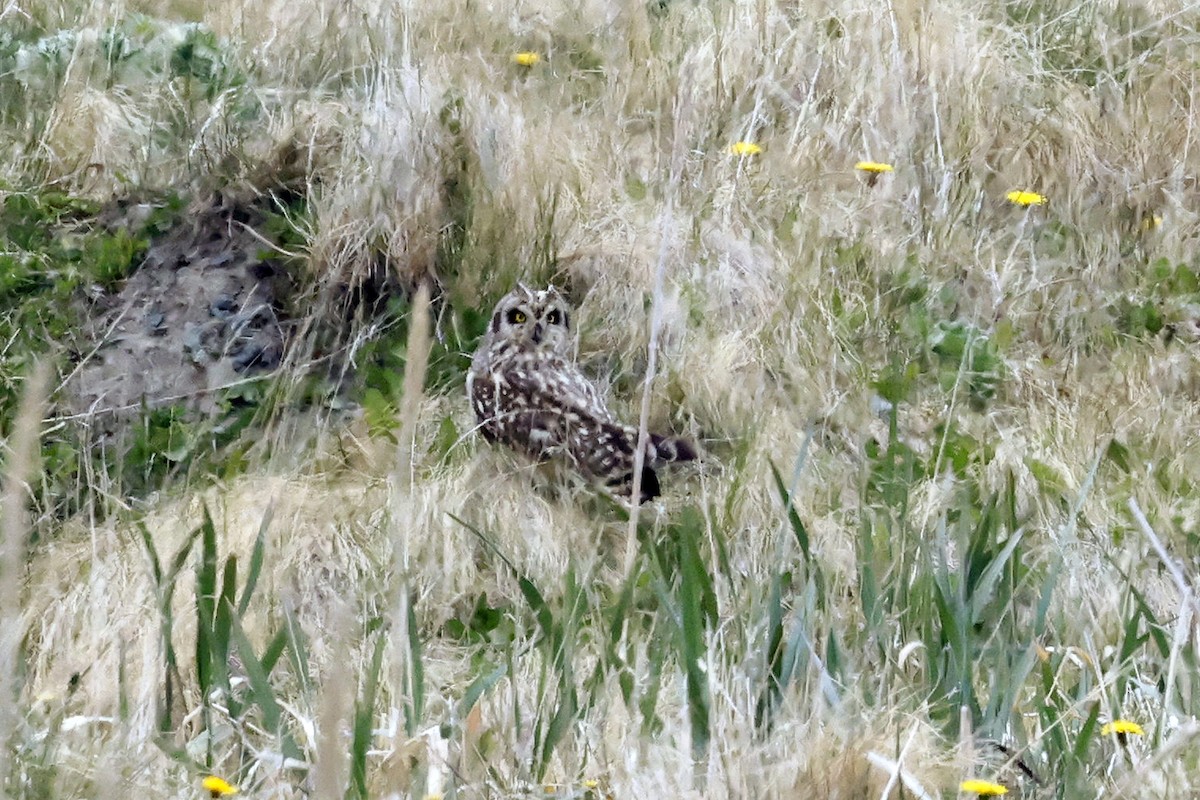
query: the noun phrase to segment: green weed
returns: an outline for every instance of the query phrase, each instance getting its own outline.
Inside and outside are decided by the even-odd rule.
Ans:
[[[241,776],[250,768],[252,755],[267,745],[287,758],[302,759],[303,754],[286,723],[272,675],[285,649],[290,649],[297,674],[306,675],[304,641],[296,636],[294,620],[289,615],[259,654],[244,632],[244,621],[254,599],[265,558],[265,539],[271,520],[270,511],[263,517],[244,579],[239,581],[237,555],[220,560],[217,530],[206,508],[203,519],[166,566],[160,560],[152,533],[144,524],[139,526],[159,600],[160,632],[163,662],[163,691],[157,712],[161,747],[173,758],[195,770]],[[174,642],[173,598],[177,580],[198,540],[200,544],[195,576],[196,638],[190,669],[186,669]],[[190,742],[183,750],[170,743],[190,699],[199,697],[200,724],[189,731]],[[263,731],[265,739],[251,735],[251,731]]]

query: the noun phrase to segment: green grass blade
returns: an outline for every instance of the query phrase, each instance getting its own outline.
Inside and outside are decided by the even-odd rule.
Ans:
[[[284,602],[282,608],[284,616],[284,629],[288,643],[287,651],[292,668],[300,685],[301,695],[307,698],[311,698],[313,694],[313,682],[308,661],[308,643],[307,638],[295,615],[295,611],[290,602]]]
[[[777,573],[772,579],[768,604],[768,634],[764,660],[767,666],[766,675],[766,684],[761,691],[755,708],[755,726],[759,729],[769,728],[774,711],[782,696],[781,674],[783,665],[784,648],[783,644],[782,577]]]
[[[972,621],[977,623],[982,620],[984,612],[994,597],[997,585],[1003,575],[1005,567],[1009,564],[1011,557],[1020,544],[1026,529],[1022,527],[1012,533],[1001,552],[987,564],[980,575],[970,599],[970,612]]]
[[[175,702],[175,691],[178,684],[178,658],[173,642],[174,623],[172,605],[176,579],[185,564],[194,544],[202,529],[198,527],[191,532],[171,559],[168,571],[164,574],[152,536],[145,524],[139,524],[138,528],[151,563],[151,571],[154,578],[159,602],[160,638],[163,649],[164,671],[162,705],[157,709],[158,731],[163,734],[173,728],[172,714]]]
[[[175,580],[186,564],[187,560],[196,541],[205,530],[203,524],[193,530],[171,560],[169,569],[163,578],[166,587],[169,593],[173,593]]]
[[[651,738],[658,734],[663,724],[657,713],[657,701],[661,690],[663,669],[668,651],[666,647],[651,646],[646,649],[650,660],[646,667],[645,676],[643,681],[644,689],[638,704],[638,709],[642,716],[642,727],[641,732],[644,737]],[[653,635],[649,641],[654,641]]]
[[[610,660],[620,660],[617,650],[625,632],[636,586],[642,575],[639,562],[630,572],[627,578],[623,582],[615,604],[611,607],[608,629],[608,635],[607,649]]]
[[[237,557],[231,554],[226,560],[222,574],[221,590],[216,605],[212,640],[214,660],[214,666],[220,675],[225,671],[219,666],[227,664],[231,648],[230,633],[233,622],[237,583]],[[220,681],[220,685],[227,687],[227,681]]]
[[[1126,575],[1129,590],[1137,606],[1137,611],[1145,620],[1147,624],[1147,634],[1142,637],[1132,637],[1131,641],[1136,641],[1136,646],[1122,649],[1121,658],[1122,663],[1147,636],[1154,642],[1162,658],[1169,659],[1172,649],[1171,641],[1164,627],[1158,620],[1143,594],[1137,588],[1132,579]],[[1136,620],[1132,628],[1136,630]]]
[[[351,779],[349,794],[358,800],[368,800],[367,775],[367,754],[371,744],[375,703],[387,636],[380,634],[376,638],[372,659],[363,683],[362,694],[355,708],[351,747],[350,768]]]
[[[281,710],[270,682],[267,670],[255,654],[252,645],[243,630],[239,621],[230,613],[230,634],[235,644],[248,680],[252,699],[262,712],[263,722],[267,730],[275,734],[280,733]]]
[[[153,538],[144,522],[138,521],[137,526],[138,530],[150,561],[151,571],[155,586],[158,591],[162,592],[164,588],[163,574],[159,557],[153,541]]]
[[[812,565],[812,558],[810,548],[809,535],[795,508],[794,502],[777,467],[771,461],[770,466],[773,479],[778,493],[785,506],[785,513],[793,533],[807,563]]]
[[[1034,619],[1033,636],[1041,636],[1046,628],[1046,619],[1062,568],[1062,561],[1058,558],[1049,569],[1045,579]]]
[[[468,687],[457,707],[457,715],[458,719],[464,719],[481,697],[498,683],[508,672],[508,666],[501,664],[489,672],[476,677]]]
[[[560,673],[559,691],[555,713],[546,727],[535,775],[539,781],[543,779],[555,749],[565,736],[578,716],[579,705],[570,670]]]
[[[552,613],[539,590],[530,580],[521,576],[518,581],[518,585],[522,594],[533,611],[543,636],[547,641],[555,642],[557,637]]]
[[[519,573],[512,561],[505,555],[489,536],[476,527],[450,512],[446,515],[472,533],[494,553],[515,573]]]
[[[632,619],[630,612],[636,586],[642,575],[643,560],[639,557],[623,582],[614,603],[606,612],[608,616],[607,624],[608,632],[603,659],[598,659],[592,676],[589,680],[587,686],[589,696],[588,707],[593,704],[597,693],[603,685],[605,676],[615,670],[624,703],[628,706],[633,700],[634,677],[621,652],[621,644],[626,634],[626,627]]]
[[[707,620],[704,605],[706,595],[712,592],[711,582],[701,558],[695,536],[681,536],[679,540],[680,554],[680,571],[681,655],[686,681],[686,689],[693,751],[698,757],[707,751],[709,739],[709,693],[706,663],[705,637]]]
[[[195,661],[199,687],[202,697],[207,698],[214,685],[214,630],[217,593],[217,552],[215,528],[206,506],[201,531],[201,561],[197,572],[196,591],[197,624]]]
[[[279,659],[287,648],[289,640],[288,631],[286,627],[281,627],[268,643],[261,660],[263,670],[268,674],[272,672]]]
[[[409,736],[414,736],[424,712],[424,670],[422,656],[422,646],[412,601],[407,603],[407,620],[411,694],[409,701],[405,705],[406,730]]]
[[[1096,702],[1092,704],[1091,709],[1083,725],[1077,735],[1073,751],[1076,758],[1080,761],[1084,761],[1091,744],[1096,735],[1101,704]]]
[[[240,618],[244,616],[251,601],[261,573],[264,556],[266,535],[273,517],[273,504],[268,506],[262,519],[251,556],[247,577],[237,609],[237,616]]]
[[[795,621],[784,651],[779,678],[781,689],[789,684],[798,666],[807,664],[811,658],[812,652],[806,630],[806,619],[800,615]]]

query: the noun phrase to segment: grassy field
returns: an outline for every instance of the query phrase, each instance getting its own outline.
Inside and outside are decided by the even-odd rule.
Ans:
[[[1195,574],[1200,570],[1200,284],[1199,13],[1186,2],[747,0],[154,1],[6,0],[0,3],[0,415],[4,485],[0,579],[0,795],[15,798],[209,797],[201,780],[216,775],[252,798],[970,798],[988,780],[1023,798],[1191,797],[1200,773],[1200,648]],[[90,297],[119,292],[154,240],[215,194],[268,204],[271,247],[294,277],[288,357],[253,396],[238,395],[236,427],[146,407],[123,447],[89,447],[90,417],[64,411],[61,389],[90,350],[82,332]],[[631,421],[648,397],[650,427],[698,440],[703,461],[663,473],[664,497],[635,513],[585,487],[563,483],[473,435],[463,371],[492,304],[517,281],[561,286],[576,305],[581,361]],[[115,233],[99,222],[120,198],[155,210],[143,229]],[[350,377],[333,393],[330,358]]]

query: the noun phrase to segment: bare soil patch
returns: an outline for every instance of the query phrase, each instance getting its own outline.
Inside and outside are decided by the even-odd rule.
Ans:
[[[191,207],[174,226],[153,241],[141,264],[119,290],[96,303],[85,327],[88,348],[64,388],[63,400],[74,414],[88,414],[104,430],[144,409],[174,404],[202,413],[216,413],[218,392],[274,370],[281,363],[288,340],[287,302],[294,283],[281,261],[274,242],[261,230],[266,216],[259,203],[240,203],[220,195],[205,205]],[[110,208],[100,220],[109,226],[134,225],[152,209],[149,203]]]

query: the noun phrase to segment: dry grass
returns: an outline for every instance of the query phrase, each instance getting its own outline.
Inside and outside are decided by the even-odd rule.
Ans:
[[[17,31],[76,32],[58,56],[26,56],[0,86],[14,102],[0,117],[0,187],[48,186],[102,199],[124,192],[246,180],[283,154],[303,172],[312,219],[306,259],[313,281],[353,285],[383,261],[407,283],[433,279],[453,309],[484,309],[515,280],[564,284],[577,304],[582,361],[634,421],[649,363],[649,425],[701,437],[710,456],[698,470],[669,473],[663,503],[641,510],[641,536],[629,540],[621,513],[468,436],[445,459],[430,450],[441,420],[472,427],[461,391],[409,391],[399,458],[377,441],[358,470],[330,454],[345,430],[324,430],[300,467],[281,457],[214,489],[176,487],[127,515],[74,517],[39,529],[18,606],[0,624],[25,633],[20,688],[6,791],[11,797],[197,796],[201,768],[238,779],[249,797],[332,797],[344,792],[362,755],[369,797],[488,796],[642,797],[951,797],[964,777],[998,777],[1024,797],[1177,796],[1196,764],[1197,665],[1193,613],[1126,509],[1135,497],[1188,581],[1194,581],[1200,518],[1200,371],[1191,335],[1200,312],[1200,288],[1154,282],[1156,264],[1197,266],[1196,26],[1186,3],[1080,5],[1052,0],[945,4],[830,2],[474,3],[44,2],[0,6]],[[285,655],[270,677],[304,764],[290,763],[253,706],[241,719],[203,716],[195,664],[196,558],[183,561],[171,606],[182,681],[172,730],[157,733],[164,672],[157,591],[136,522],[144,522],[165,562],[201,522],[201,504],[212,510],[221,558],[236,554],[243,578],[263,515],[273,506],[260,579],[242,624],[258,653],[293,612],[314,683]],[[107,66],[98,41],[136,10],[162,28],[146,46],[170,48],[188,19],[217,34],[212,67],[238,76],[205,93],[200,81]],[[755,719],[770,678],[773,613],[797,660],[768,727]],[[354,749],[354,714],[371,677],[376,624],[389,626],[365,752]],[[952,346],[985,340],[999,369],[993,395],[971,407],[972,367]],[[896,500],[875,483],[901,444],[919,465]],[[1096,717],[1138,719],[1150,735],[1124,744],[1087,726]],[[770,468],[778,467],[809,537],[810,562],[788,522]],[[1151,302],[1173,335],[1138,328],[1124,309]],[[956,674],[949,620],[966,624],[971,660]],[[930,602],[942,577],[956,598],[981,605],[964,616]],[[988,598],[971,597],[987,552],[1003,575]],[[990,496],[1012,505],[1019,529],[977,515]],[[906,379],[894,420],[880,410],[886,375]],[[1003,199],[1012,188],[1042,192],[1049,204],[1021,210]],[[852,168],[862,158],[896,165],[874,183]],[[568,718],[552,753],[538,751],[561,708]],[[472,635],[470,630],[477,601],[501,621]],[[549,633],[521,579],[538,590],[556,630]],[[705,580],[689,573],[683,537],[695,543]],[[738,139],[762,145],[758,157],[729,155]],[[630,584],[635,609],[622,619],[615,602]],[[510,62],[519,49],[543,55],[532,69]],[[1003,743],[1042,783],[1032,780],[990,742]],[[883,589],[876,618],[869,611],[871,581]],[[689,643],[699,646],[703,670],[686,663]],[[1018,568],[996,555],[1016,545]]]

